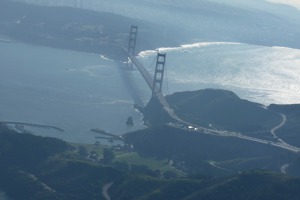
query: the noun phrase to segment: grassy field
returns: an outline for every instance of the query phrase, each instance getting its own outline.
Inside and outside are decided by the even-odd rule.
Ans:
[[[169,162],[167,159],[163,160],[159,160],[154,158],[146,158],[139,155],[138,153],[134,152],[124,152],[121,150],[119,151],[115,150],[113,151],[115,156],[115,157],[112,162],[126,162],[129,166],[134,165],[143,165],[148,167],[149,169],[154,170],[160,170],[162,173],[167,171],[171,171],[175,173],[179,176],[183,176],[185,175],[182,171],[178,170],[170,165],[169,166]],[[69,143],[75,148],[74,151],[78,151],[79,148],[82,147],[86,149],[88,153],[92,152],[96,152],[100,157],[103,155],[103,150],[106,148],[110,148],[109,146],[93,144],[89,144]]]
[[[175,173],[179,176],[183,176],[184,174],[183,172],[176,169],[170,165],[169,164],[168,160],[158,160],[154,158],[148,158],[142,157],[135,152],[133,152],[131,153],[122,154],[117,156],[116,155],[115,161],[124,162],[125,162],[129,165],[144,165],[153,170],[159,170],[162,172],[171,171]]]

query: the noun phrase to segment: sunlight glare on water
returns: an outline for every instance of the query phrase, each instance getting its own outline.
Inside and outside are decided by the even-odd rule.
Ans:
[[[241,97],[267,105],[271,103],[290,104],[300,102],[300,50],[280,47],[267,47],[234,43],[215,42],[190,45],[183,45],[177,48],[165,48],[157,49],[161,52],[167,52],[167,61],[168,85],[169,93],[186,90],[194,90],[209,87],[228,89],[234,91]],[[146,51],[140,53],[139,56],[148,65],[155,55],[157,51]],[[148,69],[153,70],[152,66]]]

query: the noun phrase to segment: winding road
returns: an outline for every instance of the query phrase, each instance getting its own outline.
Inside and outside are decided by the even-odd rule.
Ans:
[[[108,193],[109,188],[113,185],[113,182],[105,184],[102,188],[102,193],[105,199],[107,200],[111,200],[111,199]]]
[[[281,123],[273,128],[274,129],[270,129],[272,130],[270,131],[274,138],[278,138],[276,134],[275,135],[275,131],[279,129],[286,124],[287,119],[286,115],[285,115],[281,113],[282,119]]]

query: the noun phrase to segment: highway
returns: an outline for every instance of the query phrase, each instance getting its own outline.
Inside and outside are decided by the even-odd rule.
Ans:
[[[169,123],[168,126],[172,127],[177,128],[195,133],[205,134],[217,136],[226,137],[233,137],[241,139],[259,143],[272,146],[290,151],[294,153],[300,153],[300,148],[293,146],[283,142],[279,139],[278,142],[271,141],[269,140],[261,139],[249,136],[244,135],[241,133],[229,131],[210,129],[206,128],[195,125],[188,124],[174,123]]]

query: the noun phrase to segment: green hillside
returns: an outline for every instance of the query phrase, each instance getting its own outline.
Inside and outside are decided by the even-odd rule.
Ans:
[[[299,198],[300,192],[298,188],[300,184],[299,179],[295,179],[276,174],[263,171],[253,171],[244,173],[234,177],[228,178],[222,181],[217,182],[214,186],[207,188],[204,190],[195,193],[184,199],[189,200],[203,199],[220,200],[224,199],[229,200],[243,199],[250,200],[267,200],[271,199],[277,200],[288,199],[295,200]]]
[[[239,131],[242,132],[247,133],[259,131],[268,131],[279,123],[281,119],[280,115],[276,112],[265,109],[261,104],[251,102],[247,100],[241,99],[235,94],[230,91],[214,89],[205,89],[191,92],[182,92],[176,93],[167,97],[168,101],[175,110],[179,117],[191,123],[207,127],[211,126],[218,129],[225,130]]]
[[[83,153],[78,150],[85,146],[71,145],[57,139],[40,137],[27,134],[20,134],[8,129],[5,125],[0,125],[0,187],[9,197],[15,200],[21,200],[25,199],[36,200],[62,200],[105,199],[102,192],[107,184],[111,185],[107,190],[108,195],[113,199],[127,200],[134,200],[171,199],[175,200],[188,199],[213,199],[218,200],[225,199],[249,199],[262,200],[266,199],[295,200],[299,198],[300,184],[300,179],[287,176],[271,172],[258,170],[236,174],[215,179],[204,175],[196,174],[179,178],[175,176],[167,178],[159,174],[155,174],[146,167],[131,166],[131,170],[114,162],[105,164],[86,158]],[[208,175],[213,172],[208,168],[203,172]],[[165,155],[169,149],[161,154]],[[183,147],[177,146],[178,150]],[[122,161],[126,163],[126,159]]]
[[[192,132],[166,126],[151,128],[126,134],[124,137],[128,143],[133,145],[135,150],[141,155],[145,157],[155,157],[158,159],[167,159],[172,160],[174,167],[182,170],[189,174],[201,174],[205,176],[214,177],[226,176],[231,174],[235,174],[244,171],[254,169],[265,169],[277,171],[279,172],[282,165],[291,162],[295,159],[296,155],[290,152],[277,148],[273,146],[240,139],[233,137],[222,137],[204,134],[205,133]]]
[[[112,195],[112,199],[123,200],[135,200],[139,199],[148,200],[163,200],[167,199],[180,200],[204,200],[208,199],[215,200],[234,200],[238,199],[255,200],[267,200],[271,199],[280,200],[297,200],[299,196],[300,180],[277,174],[264,171],[256,170],[221,179],[211,180],[183,179],[164,182],[158,180],[152,179],[131,178],[126,184],[121,185],[121,187],[117,186],[113,186],[111,190]]]

